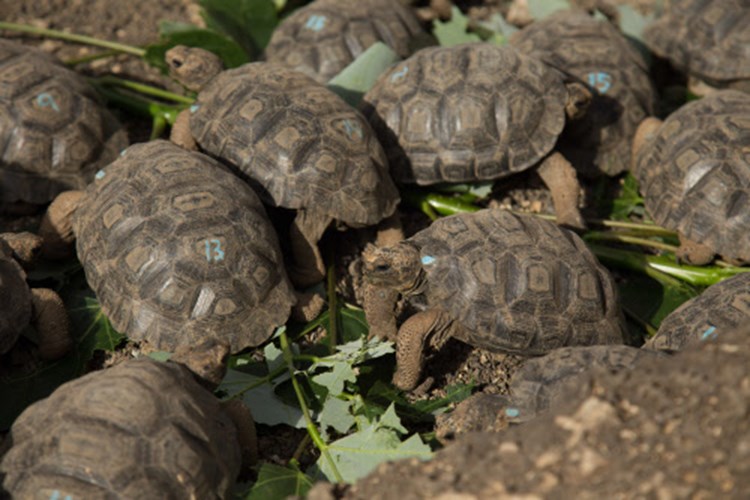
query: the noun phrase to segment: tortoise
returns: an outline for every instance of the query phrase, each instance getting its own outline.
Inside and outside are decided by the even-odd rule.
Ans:
[[[579,189],[575,171],[567,160],[553,149],[566,123],[566,119],[581,118],[592,96],[583,82],[567,81],[565,75],[536,59],[507,46],[502,47],[488,43],[470,43],[449,47],[425,48],[383,73],[363,98],[362,109],[387,152],[393,178],[397,183],[425,185],[495,180],[539,165],[537,171],[551,190],[558,220],[562,224],[581,228],[585,225],[577,207]]]
[[[102,371],[96,371],[62,385],[47,398],[28,407],[13,424],[5,447],[9,449],[0,463],[0,473],[5,474],[3,486],[15,498],[181,498],[227,498],[240,469],[242,453],[236,425],[251,425],[251,422],[234,422],[208,388],[218,383],[225,370],[229,350],[227,345],[210,341],[177,353],[166,363],[145,357],[129,360]]]
[[[721,90],[685,105],[667,117],[663,123],[654,118],[647,118],[640,126],[634,140],[634,173],[640,184],[646,210],[658,224],[679,232],[681,245],[677,255],[681,260],[698,265],[710,262],[716,253],[735,263],[750,262],[750,214],[748,202],[750,195],[750,157],[747,146],[750,142],[750,95],[734,90]]]
[[[320,83],[325,83],[340,72],[373,44],[383,41],[403,59],[411,54],[413,45],[426,35],[413,12],[397,0],[360,0],[356,2],[341,2],[337,0],[316,0],[297,10],[283,20],[274,31],[265,50],[265,61],[284,64],[311,77]]]
[[[750,324],[750,274],[742,273],[710,286],[698,296],[687,301],[671,313],[662,321],[656,334],[645,343],[645,348],[671,351],[677,351],[698,341],[710,339],[741,325]]]
[[[507,427],[509,423],[520,423],[528,421],[545,412],[559,402],[560,395],[564,387],[583,373],[590,370],[606,370],[612,372],[630,369],[644,358],[658,357],[659,353],[624,345],[595,345],[597,346],[565,347],[556,349],[543,356],[526,360],[513,375],[510,382],[509,395],[478,393],[458,404],[452,412],[437,417],[436,426],[437,436],[444,442],[454,439],[457,435],[472,431],[499,431]]]
[[[367,246],[362,255],[364,277],[368,286],[365,291],[364,309],[373,336],[397,340],[397,368],[393,382],[402,389],[414,389],[420,378],[427,345],[439,349],[451,336],[475,346],[495,351],[532,355],[540,355],[563,346],[623,343],[624,325],[613,280],[577,235],[548,221],[527,215],[518,215],[499,209],[484,209],[474,213],[465,213],[439,219],[430,226],[398,244],[386,247]],[[422,310],[405,321],[397,331],[393,308],[399,293]]]
[[[22,203],[38,205],[49,203],[57,194],[65,190],[82,188],[92,180],[97,170],[116,158],[120,151],[127,146],[127,135],[114,116],[101,104],[95,91],[82,76],[66,68],[50,55],[10,41],[0,40],[0,203],[7,205]]]
[[[0,237],[0,309],[0,355],[4,355],[13,349],[24,330],[30,325],[35,327],[38,340],[38,353],[40,358],[46,360],[55,360],[65,355],[72,345],[68,316],[62,300],[55,291],[45,288],[30,288],[27,283],[25,270],[32,266],[42,245],[41,237],[30,233],[2,233]]]
[[[259,345],[269,338],[275,328],[286,323],[296,299],[286,274],[276,234],[261,202],[253,190],[222,165],[203,154],[187,151],[167,141],[157,140],[128,147],[119,159],[97,174],[95,180],[84,193],[66,193],[74,196],[72,215],[72,227],[78,256],[83,266],[87,280],[115,329],[136,340],[145,340],[158,349],[170,351],[212,337],[227,340],[233,353]],[[49,214],[57,211],[57,198],[50,207]]]
[[[510,42],[519,50],[587,83],[592,91],[593,97],[587,113],[581,120],[574,121],[564,130],[559,149],[573,163],[580,174],[591,176],[601,172],[613,176],[630,168],[631,144],[637,127],[644,118],[655,114],[657,94],[648,73],[648,65],[639,51],[608,21],[596,19],[580,10],[564,10],[538,21],[515,33]]]
[[[305,75],[278,64],[260,62],[217,73],[220,68],[216,56],[202,49],[178,46],[167,52],[166,59],[174,76],[190,88],[202,88],[194,105],[179,117],[171,136],[173,141],[188,148],[194,147],[192,136],[203,151],[227,162],[254,187],[265,203],[272,206],[296,210],[296,217],[289,232],[295,264],[289,270],[294,285],[305,287],[321,281],[326,272],[317,242],[332,221],[351,227],[372,226],[395,212],[399,194],[389,175],[385,154],[365,119],[334,93]]]
[[[689,85],[694,94],[703,95],[713,88],[734,88],[750,93],[750,4],[745,0],[671,0],[667,9],[660,18],[645,29],[643,38],[649,49],[660,57],[668,59],[675,68],[689,75]]]

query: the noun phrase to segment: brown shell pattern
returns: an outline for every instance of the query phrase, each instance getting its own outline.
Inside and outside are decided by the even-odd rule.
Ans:
[[[21,201],[39,204],[49,203],[60,191],[85,188],[99,168],[114,160],[122,149],[127,146],[127,135],[113,115],[99,103],[97,94],[83,77],[64,67],[49,55],[12,42],[0,40],[0,202]]]
[[[534,354],[541,354],[562,346],[622,343],[624,330],[614,282],[608,271],[602,267],[577,235],[548,221],[529,216],[515,215],[501,209],[486,209],[473,214],[462,214],[440,219],[408,240],[418,246],[427,278],[427,287],[424,293],[428,306],[444,310],[468,330],[467,343],[492,350]]]
[[[32,297],[26,279],[26,274],[18,263],[10,257],[5,257],[0,249],[0,355],[8,352],[16,342],[23,329],[28,325],[31,318],[32,306]],[[0,245],[4,244],[0,240]]]
[[[398,182],[424,185],[445,182],[467,182],[496,179],[532,167],[551,151],[565,124],[564,106],[568,94],[560,75],[537,60],[522,54],[511,47],[500,47],[486,42],[424,49],[384,73],[363,99],[363,110],[387,152],[393,177]]]
[[[670,0],[668,11],[644,31],[643,37],[650,49],[661,57],[666,58],[677,68],[716,83],[728,80],[750,79],[750,3],[746,0]]]
[[[286,322],[295,299],[285,271],[276,234],[257,195],[243,182],[213,160],[203,155],[186,151],[166,141],[153,141],[128,148],[124,156],[99,173],[87,192],[74,220],[78,256],[84,267],[86,277],[115,329],[135,339],[145,339],[159,349],[173,351],[179,346],[193,344],[205,338],[214,337],[230,342],[232,353],[264,342],[276,328]]]
[[[366,120],[333,92],[304,75],[277,64],[265,63],[253,63],[220,73],[199,95],[190,120],[191,131],[203,150],[236,166],[268,204],[295,209],[315,209],[349,225],[371,225],[394,213],[400,195],[389,176],[385,154]]]
[[[658,224],[681,233],[691,240],[702,243],[726,258],[750,261],[750,134],[750,95],[735,90],[722,90],[686,105],[670,115],[637,155],[635,169],[645,201],[645,208]]]
[[[632,138],[638,125],[643,119],[654,114],[657,94],[648,74],[648,67],[643,57],[610,22],[595,19],[582,11],[563,11],[525,27],[511,39],[512,44],[521,51],[535,57],[589,85],[594,91],[594,97],[584,118],[570,122],[562,135],[560,150],[575,166],[578,172],[588,175],[604,172],[609,175],[617,175],[630,167]]]
[[[180,364],[159,362],[145,358],[125,362],[103,371],[94,372],[61,386],[49,397],[28,407],[14,424],[9,437],[13,445],[0,464],[0,472],[7,474],[2,485],[16,498],[73,498],[78,499],[143,498],[144,494],[156,498],[225,498],[239,470],[240,452],[232,422],[222,411],[216,398],[192,379],[191,373]]]
[[[510,385],[511,404],[505,411],[509,421],[516,422],[527,421],[550,407],[567,383],[578,375],[590,370],[597,369],[614,372],[632,368],[636,363],[645,358],[658,357],[658,353],[624,345],[601,345],[581,347],[567,347],[556,349],[544,356],[527,360],[513,376]]]
[[[674,351],[680,350],[690,344],[703,340],[712,339],[737,327],[750,324],[750,274],[743,273],[710,286],[700,295],[684,303],[663,320],[656,335],[645,344],[647,348]]]
[[[266,61],[281,63],[306,74],[321,83],[325,83],[340,72],[369,47],[377,42],[383,42],[404,59],[411,53],[410,43],[414,37],[424,33],[418,20],[411,10],[396,0],[361,0],[346,2],[335,0],[316,0],[285,18],[275,30],[265,51]]]

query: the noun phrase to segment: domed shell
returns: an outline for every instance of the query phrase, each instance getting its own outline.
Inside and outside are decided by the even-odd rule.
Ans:
[[[624,345],[597,345],[599,346],[567,347],[556,349],[544,356],[527,360],[512,377],[510,385],[511,404],[504,409],[507,420],[511,422],[520,422],[527,421],[550,408],[567,383],[578,375],[589,370],[597,369],[615,372],[631,368],[642,359],[659,356],[654,352]]]
[[[190,128],[200,147],[209,154],[226,160],[237,167],[267,203],[290,209],[313,208],[349,225],[357,226],[374,224],[393,213],[399,200],[398,192],[389,176],[385,155],[366,120],[333,92],[304,75],[277,64],[265,63],[251,63],[222,73],[213,79],[199,95],[190,118]]]
[[[97,170],[115,159],[121,150],[127,146],[127,136],[113,115],[100,104],[96,93],[83,77],[64,67],[49,55],[12,42],[0,40],[0,202],[9,203],[19,201],[37,204],[49,203],[60,191],[84,188],[93,178]]]
[[[526,27],[511,38],[511,43],[520,51],[535,57],[589,85],[593,91],[593,98],[584,118],[571,122],[564,132],[559,149],[575,165],[578,172],[591,175],[601,172],[610,175],[616,175],[630,168],[632,140],[638,125],[643,119],[654,114],[657,94],[648,74],[648,66],[643,57],[611,23],[594,18],[581,11],[561,11]]]
[[[0,471],[6,475],[2,486],[16,498],[222,498],[228,495],[240,468],[240,451],[234,426],[213,395],[197,383],[184,366],[144,358],[125,362],[103,371],[94,372],[60,386],[51,396],[28,407],[12,426],[10,437],[13,445],[0,463]]]
[[[559,73],[538,60],[522,54],[510,46],[500,47],[486,42],[424,49],[385,72],[363,99],[363,110],[388,154],[392,175],[397,182],[425,185],[444,182],[467,182],[496,179],[534,166],[552,150],[565,124],[565,104],[568,94]]]
[[[32,309],[32,297],[26,279],[26,275],[21,266],[0,248],[0,355],[8,352],[15,343],[25,327],[29,325]],[[0,247],[7,246],[0,239]]]
[[[662,322],[656,335],[647,341],[645,348],[676,351],[698,341],[710,339],[734,329],[736,327],[750,324],[750,274],[742,273],[710,286],[700,295],[686,302],[667,316]]]
[[[692,241],[700,242],[726,258],[750,261],[750,153],[747,146],[750,142],[750,95],[734,90],[722,90],[686,105],[670,115],[637,154],[635,169],[645,201],[647,211],[659,225],[678,231]]]
[[[115,329],[135,339],[145,339],[159,349],[173,351],[179,346],[193,344],[210,336],[230,342],[232,353],[264,342],[276,328],[286,322],[295,299],[285,271],[276,234],[257,195],[232,173],[205,155],[189,152],[165,141],[153,141],[129,147],[121,158],[97,174],[97,180],[88,188],[74,219],[78,256],[84,267],[86,277]]]
[[[419,248],[423,268],[426,274],[426,289],[424,293],[428,306],[443,310],[464,327],[469,338],[463,340],[473,345],[497,351],[539,354],[564,346],[623,343],[624,326],[613,279],[600,264],[577,235],[548,221],[530,216],[515,215],[501,209],[488,209],[471,214],[461,214],[440,219],[408,240]]]
[[[670,0],[667,11],[644,31],[643,37],[649,48],[659,56],[668,59],[677,68],[714,84],[736,80],[750,80],[750,4],[745,0]],[[749,91],[750,84],[744,83]]]
[[[411,10],[396,0],[358,0],[354,2],[342,2],[338,0],[316,0],[285,18],[274,31],[265,52],[266,61],[281,63],[306,74],[321,83],[325,83],[340,72],[369,47],[377,42],[383,42],[404,59],[412,52],[410,46],[413,38],[424,34],[418,20]]]

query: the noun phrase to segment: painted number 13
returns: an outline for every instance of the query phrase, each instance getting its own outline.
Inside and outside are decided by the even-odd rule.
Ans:
[[[592,72],[587,75],[589,85],[597,90],[601,94],[605,94],[610,88],[612,84],[612,77],[610,74],[603,72]]]
[[[205,242],[205,254],[208,262],[218,262],[224,260],[225,253],[221,247],[221,242],[217,239],[206,239]]]

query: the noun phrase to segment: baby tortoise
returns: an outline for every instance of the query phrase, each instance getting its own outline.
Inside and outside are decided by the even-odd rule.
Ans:
[[[625,330],[614,281],[577,235],[548,221],[525,215],[515,215],[501,209],[486,209],[472,214],[461,214],[443,218],[408,239],[389,247],[368,246],[363,253],[364,276],[369,285],[365,292],[364,309],[373,335],[397,341],[397,368],[393,382],[402,389],[414,389],[420,381],[427,346],[439,349],[451,336],[475,346],[498,351],[532,355],[539,355],[564,346],[622,343]],[[396,329],[394,306],[399,293],[421,310]]]
[[[279,64],[253,63],[219,73],[221,66],[216,56],[204,50],[178,46],[167,52],[166,59],[174,76],[189,88],[201,89],[195,105],[181,114],[172,132],[171,140],[184,147],[194,150],[196,140],[202,151],[228,162],[258,193],[264,203],[297,211],[290,233],[294,262],[289,275],[295,285],[305,287],[320,281],[326,273],[318,242],[331,222],[351,227],[362,227],[376,224],[395,212],[399,194],[389,175],[385,154],[366,120],[337,95],[305,75]]]

